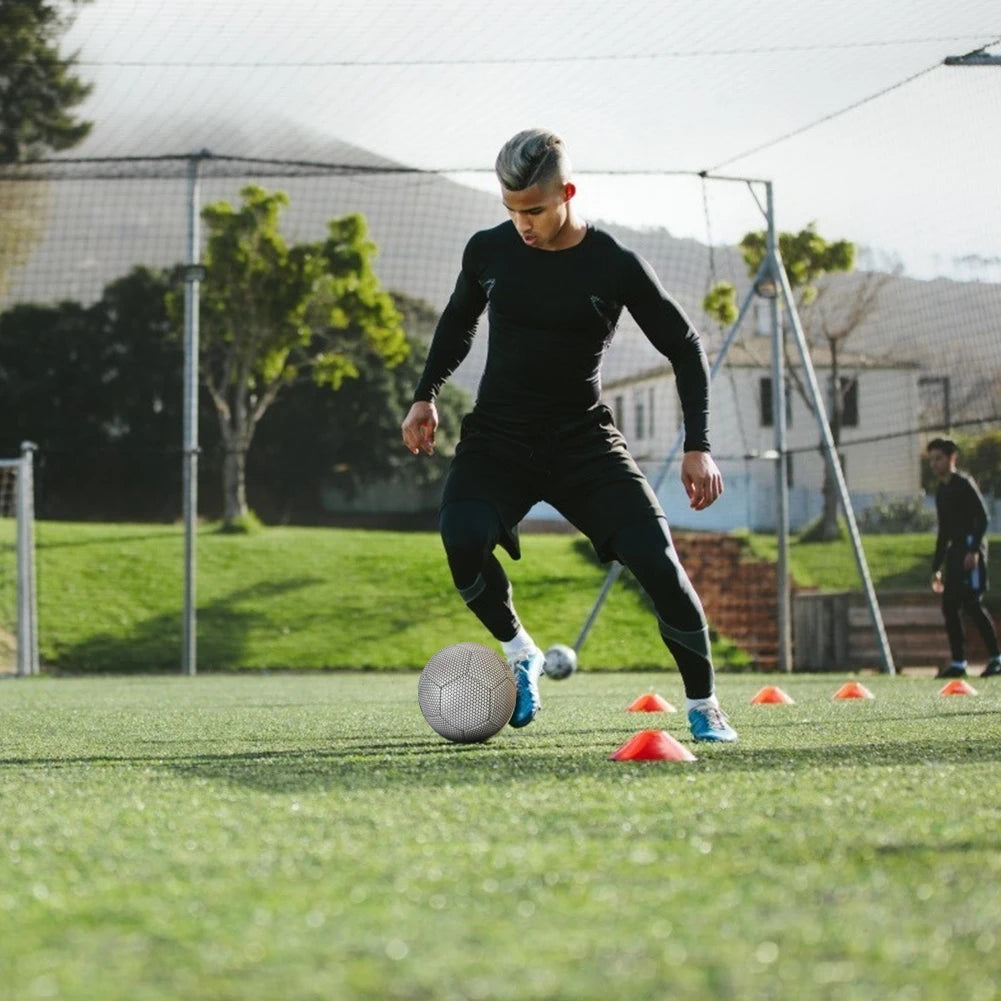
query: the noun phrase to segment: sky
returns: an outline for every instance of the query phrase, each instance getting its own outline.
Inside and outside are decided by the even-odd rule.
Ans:
[[[1001,56],[1001,4],[979,0],[865,0],[738,3],[734,0],[486,2],[482,0],[282,0],[95,0],[80,10],[65,45],[79,53],[80,73],[96,85],[81,113],[98,124],[78,156],[133,156],[208,147],[216,153],[296,159],[338,139],[411,166],[451,172],[462,182],[493,188],[490,168],[501,142],[523,127],[544,126],[564,135],[579,173],[580,205],[585,214],[637,226],[665,226],[676,235],[731,243],[764,220],[746,183],[698,180],[698,172],[772,182],[778,229],[798,229],[814,220],[825,237],[850,239],[915,276],[1001,281],[1001,66],[946,68],[942,59],[984,47]],[[618,175],[637,171],[688,173],[679,179]],[[219,149],[221,121],[232,127]]]

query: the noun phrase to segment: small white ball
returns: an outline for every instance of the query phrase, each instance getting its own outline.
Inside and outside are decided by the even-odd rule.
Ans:
[[[576,653],[571,647],[561,644],[556,644],[547,649],[545,655],[544,672],[546,676],[555,680],[561,680],[570,677],[576,670],[578,665]]]

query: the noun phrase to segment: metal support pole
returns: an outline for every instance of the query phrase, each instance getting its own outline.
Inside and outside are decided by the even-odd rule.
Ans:
[[[790,324],[800,355],[813,407],[822,437],[827,461],[838,488],[841,504],[848,526],[857,566],[863,586],[873,625],[880,648],[884,673],[895,675],[895,668],[880,610],[868,568],[847,485],[835,445],[824,403],[810,356],[807,343],[795,305],[790,283],[780,258],[776,257],[778,279],[789,316]]]
[[[766,184],[767,254],[767,280],[771,283],[772,293],[769,298],[772,345],[772,394],[774,445],[777,456],[775,470],[777,561],[777,623],[778,635],[777,666],[779,671],[790,673],[793,667],[791,619],[791,603],[788,564],[788,555],[790,528],[788,486],[785,366],[783,338],[778,296],[779,281],[777,241],[774,220],[773,186],[769,180]]]
[[[200,160],[209,155],[206,149],[188,159],[188,240],[185,273],[184,345],[183,456],[184,588],[183,603],[182,674],[194,676],[197,672],[196,600],[196,548],[198,469],[199,309],[199,285],[205,271],[199,263],[200,250],[199,227],[199,190],[198,177]]]
[[[37,447],[33,442],[25,441],[21,443],[21,456],[18,464],[17,485],[17,608],[18,625],[17,672],[19,676],[35,675],[39,673],[37,622],[37,600],[35,570],[33,454]]]

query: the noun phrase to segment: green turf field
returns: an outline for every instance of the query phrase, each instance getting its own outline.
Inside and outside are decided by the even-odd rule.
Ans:
[[[839,703],[830,697],[845,677],[723,677],[719,691],[742,738],[735,746],[695,747],[697,762],[616,763],[607,756],[640,729],[665,729],[690,744],[680,714],[629,714],[624,707],[647,690],[681,702],[676,674],[581,674],[566,682],[543,681],[544,711],[533,726],[475,746],[450,746],[428,730],[416,707],[416,675],[383,673],[31,679],[0,682],[0,998],[111,1001],[333,1001],[487,1001],[697,999],[988,1001],[1001,997],[1001,804],[996,791],[1001,751],[1001,681],[972,680],[980,695],[946,698],[933,678],[863,677],[876,700]],[[762,684],[777,681],[796,699],[793,706],[750,706],[749,699]]]

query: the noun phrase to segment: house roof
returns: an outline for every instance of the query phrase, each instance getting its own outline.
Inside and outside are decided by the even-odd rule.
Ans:
[[[758,336],[750,341],[732,344],[728,350],[725,362],[731,368],[759,369],[767,372],[771,371],[771,342],[768,337]],[[916,370],[923,367],[919,361],[867,354],[860,352],[842,351],[838,353],[838,367],[843,370]],[[629,375],[605,380],[603,384],[606,390],[629,385],[656,377],[673,376],[673,369],[669,362],[665,360]],[[831,365],[831,352],[827,343],[811,345],[811,359],[815,369],[829,369]],[[799,361],[797,353],[794,360],[790,359],[789,364],[799,368]]]

